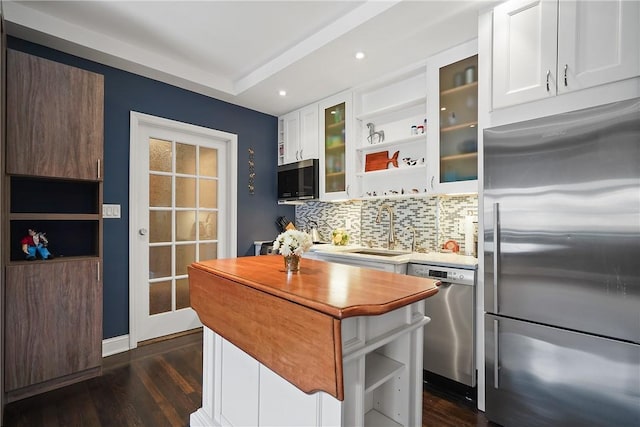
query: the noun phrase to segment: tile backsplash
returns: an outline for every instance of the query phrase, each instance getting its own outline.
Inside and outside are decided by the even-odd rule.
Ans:
[[[295,209],[295,224],[297,228],[306,230],[310,229],[314,222],[316,223],[322,240],[329,242],[331,237],[332,230],[339,228],[343,228],[349,231],[350,239],[350,243],[356,244],[360,244],[361,238],[361,216],[362,202],[355,200],[351,201],[337,203],[329,202],[307,202],[303,205],[297,205]]]
[[[437,224],[437,209],[436,196],[428,197],[401,199],[377,199],[364,201],[362,211],[362,235],[360,243],[365,246],[380,247],[387,247],[389,230],[389,215],[386,209],[381,209],[381,220],[379,224],[375,221],[379,210],[382,205],[386,205],[392,208],[394,215],[396,242],[395,249],[411,250],[412,231],[406,227],[412,227],[415,231],[416,249],[421,248],[427,250],[435,247]]]
[[[454,240],[459,244],[461,253],[465,252],[464,225],[465,216],[470,215],[477,218],[477,195],[434,195],[430,196],[403,198],[385,198],[334,203],[326,202],[309,202],[295,207],[295,220],[297,228],[308,229],[316,222],[321,236],[325,241],[330,241],[331,231],[336,228],[346,228],[350,235],[350,243],[374,247],[387,247],[389,227],[389,215],[386,208],[382,208],[380,224],[376,223],[377,213],[383,204],[391,207],[394,213],[394,229],[396,240],[395,249],[411,250],[412,233],[411,226],[415,231],[415,245],[417,250],[430,251],[438,250],[447,240]]]

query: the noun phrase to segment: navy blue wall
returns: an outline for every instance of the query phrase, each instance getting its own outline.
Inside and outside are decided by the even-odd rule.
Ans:
[[[7,47],[104,75],[105,90],[104,139],[104,202],[121,205],[121,219],[108,219],[104,221],[103,261],[104,265],[104,339],[129,333],[129,208],[129,114],[133,111],[237,134],[238,138],[238,256],[253,254],[253,241],[274,238],[278,232],[274,222],[278,215],[294,216],[293,207],[277,205],[276,182],[276,160],[277,118],[117,69],[73,56],[19,39],[9,37]],[[247,187],[248,179],[248,147],[255,150],[255,195],[249,195]]]

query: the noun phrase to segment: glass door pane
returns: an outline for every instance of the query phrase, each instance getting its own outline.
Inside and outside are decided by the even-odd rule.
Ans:
[[[345,141],[346,122],[345,117],[346,112],[345,107],[345,102],[324,109],[324,129],[325,141],[324,145],[325,155],[325,193],[342,192],[346,190]]]
[[[477,124],[478,120],[477,107],[478,94],[477,63],[477,55],[473,56],[447,66],[440,68],[440,162],[440,183],[470,180],[477,180]]]
[[[149,138],[149,145],[149,300],[149,315],[168,313],[190,307],[187,268],[189,264],[201,259],[209,259],[217,257],[218,203],[218,150],[186,143]]]

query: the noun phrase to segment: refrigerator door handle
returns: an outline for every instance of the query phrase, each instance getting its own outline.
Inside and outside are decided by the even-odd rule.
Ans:
[[[494,243],[493,258],[493,293],[494,309],[494,313],[498,314],[498,276],[499,270],[500,248],[500,236],[499,229],[500,225],[499,212],[499,203],[495,202],[493,208],[494,208],[493,223],[493,239]]]
[[[493,319],[494,325],[493,331],[494,337],[494,376],[493,380],[495,381],[493,385],[495,389],[499,389],[499,322],[497,319]]]

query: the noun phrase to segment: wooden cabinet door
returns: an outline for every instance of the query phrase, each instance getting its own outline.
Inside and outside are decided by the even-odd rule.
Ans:
[[[103,156],[103,119],[104,99],[103,76],[83,70],[16,51],[7,50],[7,149],[6,172],[10,174],[94,180],[102,180],[101,163]]]
[[[609,0],[611,1],[560,1],[558,17],[558,93],[591,87],[640,75],[640,2],[634,1]]]
[[[33,262],[7,266],[6,270],[5,389],[10,391],[100,366],[101,362],[102,320],[102,286],[98,258],[85,260]]]
[[[493,51],[493,108],[499,108],[556,95],[557,9],[557,2],[543,0],[510,0],[494,8]]]

